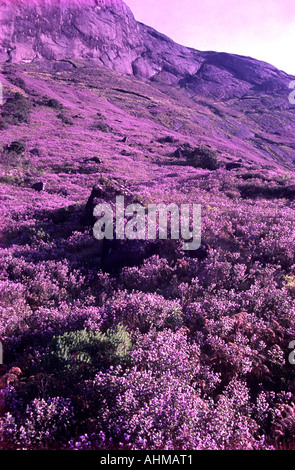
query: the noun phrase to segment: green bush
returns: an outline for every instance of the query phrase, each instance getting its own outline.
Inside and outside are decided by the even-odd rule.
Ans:
[[[93,131],[94,130],[97,130],[101,132],[108,133],[112,133],[113,131],[112,127],[106,123],[102,121],[95,121],[92,126]]]
[[[201,146],[193,149],[193,151],[189,153],[188,158],[188,162],[193,166],[199,168],[211,170],[215,170],[218,169],[219,165],[218,158],[216,152],[215,152],[208,148],[203,146]]]
[[[4,150],[10,153],[14,153],[18,155],[20,155],[25,152],[25,146],[23,142],[19,141],[12,141],[10,145],[6,145],[4,146]]]
[[[24,80],[20,77],[9,77],[11,83],[16,86],[24,90],[25,92],[26,88],[26,84]]]
[[[114,329],[109,330],[105,333],[94,333],[85,329],[72,332],[67,332],[62,335],[53,337],[50,346],[51,352],[49,360],[51,368],[58,372],[79,373],[80,376],[83,371],[89,373],[103,367],[107,368],[112,365],[124,365],[128,363],[129,359],[129,352],[131,348],[131,341],[128,332],[120,325]]]
[[[67,116],[63,113],[59,113],[57,117],[66,125],[72,125],[74,124],[72,120]]]
[[[20,93],[15,93],[12,97],[8,98],[3,105],[1,114],[2,118],[6,125],[14,125],[25,122],[29,121],[30,110],[31,108],[30,101]]]
[[[7,171],[13,168],[17,168],[23,171],[28,169],[30,164],[30,160],[25,156],[25,152],[26,148],[24,143],[20,141],[14,141],[7,145],[3,145],[3,150],[0,154],[0,161],[3,168]]]
[[[50,107],[54,109],[62,109],[63,106],[62,105],[58,100],[53,98],[49,98],[44,104],[49,107]]]

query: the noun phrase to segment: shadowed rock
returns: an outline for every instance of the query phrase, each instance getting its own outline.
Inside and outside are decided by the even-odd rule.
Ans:
[[[41,182],[37,182],[32,185],[32,189],[33,189],[40,192],[41,191],[45,190],[45,183]]]
[[[98,157],[93,157],[89,159],[88,160],[88,161],[93,162],[99,164],[103,163],[102,162],[100,158]]]
[[[85,216],[83,222],[87,225],[93,225],[97,219],[93,216],[93,212],[96,205],[100,203],[109,202],[115,203],[116,196],[124,196],[126,201],[128,204],[132,202],[133,198],[132,194],[121,184],[115,181],[108,181],[101,184],[97,184],[93,186],[91,193],[87,201],[85,208]]]
[[[237,169],[242,167],[242,164],[239,162],[231,162],[226,164],[226,170],[228,170]]]
[[[181,244],[179,240],[126,240],[128,239],[120,240],[116,239],[110,240],[103,239],[102,259],[102,268],[108,272],[117,272],[124,267],[137,266],[142,264],[144,260],[154,255],[158,255],[161,257],[176,259],[180,256]]]
[[[34,148],[29,151],[31,155],[39,156],[39,150],[36,148]]]

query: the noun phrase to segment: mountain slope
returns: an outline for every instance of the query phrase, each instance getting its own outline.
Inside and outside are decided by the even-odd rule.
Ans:
[[[181,46],[149,27],[137,22],[129,8],[120,0],[41,0],[0,0],[0,59],[3,64],[13,63],[28,64],[47,64],[47,68],[52,71],[61,70],[64,60],[74,68],[73,60],[87,60],[95,67],[106,67],[122,74],[146,81],[166,94],[179,101],[189,99],[192,112],[181,125],[177,124],[176,129],[186,132],[184,128],[191,127],[206,139],[214,138],[218,147],[241,157],[246,153],[274,166],[282,166],[290,169],[294,167],[295,130],[294,107],[287,101],[290,93],[289,84],[292,77],[270,65],[250,58],[230,54],[213,52],[202,52]]]
[[[294,449],[294,351],[289,350],[295,336],[295,176],[294,166],[295,132],[294,107],[288,102],[290,76],[267,64],[236,55],[196,51],[178,45],[152,29],[136,22],[127,7],[121,1],[0,0],[1,74],[4,100],[0,110],[0,338],[4,353],[4,364],[0,366],[0,449],[171,450],[219,450]],[[114,205],[117,194],[146,207],[151,203],[200,204],[202,213],[201,244],[199,250],[184,251],[180,240],[97,240],[93,235],[93,206],[99,201]]]

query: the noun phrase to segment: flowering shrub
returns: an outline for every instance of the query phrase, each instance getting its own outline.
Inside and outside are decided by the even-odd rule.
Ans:
[[[141,372],[135,368],[122,374],[120,369],[110,370],[108,374],[98,374],[93,384],[93,393],[95,397],[105,396],[105,391],[109,390],[108,399],[99,403],[97,423],[98,429],[104,432],[104,440],[116,446],[133,449],[183,449],[202,446],[201,429],[202,418],[206,415],[206,405],[195,394],[193,388],[187,385],[170,373],[164,373],[156,378],[151,371]]]
[[[22,87],[21,93],[11,94],[12,81],[6,87],[8,97],[1,109],[0,194],[0,340],[3,345],[4,364],[0,375],[0,447],[12,449],[242,449],[295,448],[295,368],[288,360],[289,344],[295,337],[295,287],[294,174],[291,169],[292,154],[287,145],[279,149],[289,155],[288,168],[271,169],[261,164],[268,152],[265,147],[259,158],[248,152],[250,141],[238,149],[238,139],[225,139],[218,153],[200,145],[200,134],[205,143],[212,112],[196,101],[202,112],[188,124],[187,99],[184,113],[159,89],[156,97],[145,98],[144,83],[136,84],[139,93],[126,93],[120,99],[115,87],[105,87],[105,83],[115,83],[105,70],[76,66],[51,78],[49,69],[39,78],[37,64],[25,64],[25,87],[19,80],[13,85]],[[184,252],[178,240],[157,240],[152,243],[105,243],[94,239],[88,216],[93,216],[89,196],[99,182],[99,193],[113,205],[116,193],[127,194],[131,201],[174,204],[199,203],[202,209],[202,245],[194,252]],[[226,163],[240,152],[243,160],[230,171],[226,170]],[[248,118],[243,110],[240,114],[240,132]],[[239,106],[249,106],[254,100],[239,100]],[[216,146],[227,132],[225,121]],[[264,113],[267,128],[274,124]],[[215,140],[213,127],[209,142]],[[13,72],[13,63],[4,65]],[[285,158],[276,158],[278,167]],[[255,127],[257,115],[251,111]],[[17,74],[10,73],[6,83]],[[182,145],[185,133],[188,145]]]
[[[158,294],[143,293],[134,291],[130,293],[125,290],[120,291],[107,301],[103,308],[104,316],[113,324],[117,324],[121,322],[126,325],[134,329],[138,328],[142,333],[153,327],[160,329],[167,327],[173,328],[181,326],[182,322],[182,312],[179,300],[168,300]]]
[[[25,411],[24,416],[21,420],[18,419],[10,413],[7,413],[2,421],[1,426],[5,442],[8,446],[16,447],[19,449],[24,449],[41,448],[45,449],[53,445],[59,446],[59,439],[64,439],[67,431],[74,422],[74,413],[69,399],[64,399],[59,397],[55,397],[47,400],[41,399],[34,399],[31,404],[27,406]]]
[[[152,330],[144,335],[139,335],[131,355],[136,366],[150,370],[155,374],[159,373],[160,368],[161,374],[168,372],[178,377],[186,377],[188,381],[193,379],[199,372],[199,359],[200,351],[198,346],[189,342],[186,334],[182,331],[173,332],[166,330],[159,332]]]

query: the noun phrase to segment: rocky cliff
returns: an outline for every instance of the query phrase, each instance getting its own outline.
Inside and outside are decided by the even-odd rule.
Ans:
[[[221,98],[229,98],[243,95],[253,88],[257,91],[285,93],[290,79],[286,74],[267,64],[248,58],[230,54],[198,51],[178,45],[170,39],[151,28],[136,21],[131,11],[122,0],[0,0],[0,62],[27,62],[42,60],[58,60],[70,58],[89,59],[118,72],[167,84],[178,84],[193,94],[212,95]]]
[[[138,26],[132,14],[127,6],[119,0],[32,0],[3,0],[0,6],[0,61],[25,62],[35,61],[39,59],[54,60],[69,58],[80,58],[95,59],[101,64],[124,73],[132,73],[132,61],[137,57],[137,49],[140,45],[140,36],[138,32]]]
[[[111,87],[107,77],[110,71],[115,90],[122,80],[125,98],[135,91],[134,97],[145,94],[144,82],[148,89],[148,96],[158,96],[159,89],[164,100],[145,101],[140,109],[133,103],[129,112],[145,115],[173,129],[209,141],[213,140],[215,147],[242,157],[246,154],[276,164],[294,167],[295,129],[294,117],[295,107],[288,100],[291,91],[289,85],[294,78],[266,63],[247,57],[214,51],[203,52],[182,46],[150,27],[136,21],[131,11],[122,0],[0,0],[0,59],[4,94],[9,95],[10,86],[8,78],[13,69],[26,73],[23,77],[26,82],[29,73],[37,73],[46,70],[57,80],[56,72],[65,70],[64,79],[68,82],[83,83],[84,88],[88,86],[96,89],[99,82],[104,92]],[[111,95],[109,101],[125,107],[127,99],[119,101]],[[54,93],[58,95],[54,81]],[[169,107],[165,105],[167,97],[169,101]],[[42,73],[38,78],[44,80]]]

